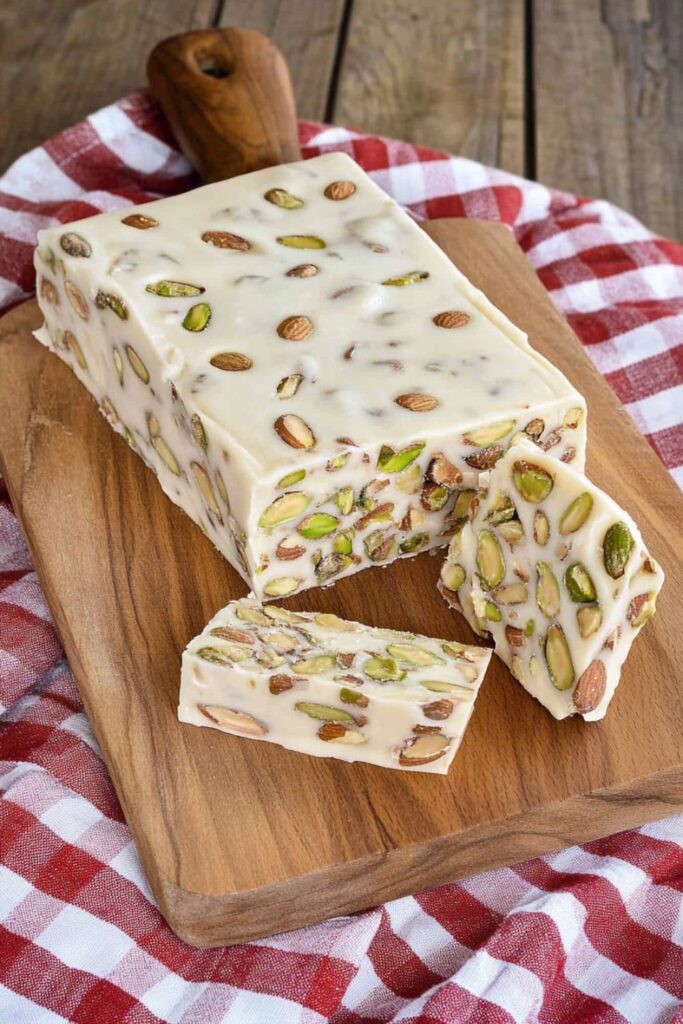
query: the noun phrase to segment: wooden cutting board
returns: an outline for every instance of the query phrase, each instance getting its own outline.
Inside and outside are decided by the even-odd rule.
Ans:
[[[0,453],[5,477],[79,688],[160,909],[175,932],[195,946],[227,945],[290,929],[665,816],[683,808],[683,706],[680,698],[683,570],[680,548],[683,497],[593,366],[505,228],[481,221],[435,221],[426,229],[464,271],[586,395],[589,408],[589,474],[632,514],[668,576],[655,617],[636,642],[606,720],[592,725],[573,719],[558,723],[516,684],[503,664],[494,658],[466,736],[447,778],[301,756],[273,746],[179,724],[176,715],[181,650],[221,605],[246,593],[247,587],[188,518],[163,495],[153,475],[111,430],[68,368],[30,337],[40,318],[34,301],[19,307],[0,320]],[[447,608],[435,589],[441,558],[427,553],[385,568],[375,568],[282,603],[289,608],[328,611],[367,623],[473,642],[464,619]]]

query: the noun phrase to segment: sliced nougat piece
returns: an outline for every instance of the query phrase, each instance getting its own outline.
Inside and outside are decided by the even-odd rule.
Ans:
[[[396,768],[446,774],[461,741],[492,652],[488,649],[391,630],[373,628],[326,613],[295,612],[243,598],[226,606],[188,646],[183,655],[178,715],[181,721],[267,741],[301,753]]]
[[[329,154],[303,162],[261,170],[182,195],[40,232],[36,260],[38,298],[46,323],[36,336],[72,367],[110,422],[151,466],[165,492],[193,518],[260,597],[278,597],[445,543],[458,489],[476,486],[479,474],[494,465],[517,431],[525,431],[555,455],[583,467],[586,405],[565,377],[530,347],[526,337],[475,288],[416,224],[347,155]]]
[[[582,474],[554,460],[531,443],[522,441],[510,448],[491,473],[488,493],[479,495],[472,507],[472,518],[453,539],[441,573],[440,588],[444,597],[463,612],[476,633],[493,635],[496,651],[522,685],[558,719],[578,712],[587,720],[602,719],[619,681],[621,667],[637,634],[654,612],[656,599],[665,575],[647,550],[637,527],[629,515]]]

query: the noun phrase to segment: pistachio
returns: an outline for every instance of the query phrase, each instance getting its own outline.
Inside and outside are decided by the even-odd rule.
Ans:
[[[276,485],[276,489],[280,490],[285,489],[296,484],[306,477],[306,469],[301,469],[299,470],[295,470],[281,478]]]
[[[513,520],[499,524],[498,529],[499,533],[508,544],[512,547],[523,540],[524,536],[524,529],[522,523],[518,520]]]
[[[137,450],[137,444],[133,435],[129,428],[124,426],[124,437],[128,444],[133,450]]]
[[[281,236],[276,239],[279,244],[287,247],[299,249],[322,249],[326,248],[326,243],[321,239],[315,236],[297,235],[289,235],[285,236]]]
[[[89,258],[92,254],[92,249],[90,243],[82,236],[74,232],[67,232],[60,237],[60,245],[63,251],[71,256],[81,258]]]
[[[549,564],[544,562],[539,562],[536,567],[538,579],[536,593],[536,598],[539,608],[547,618],[551,619],[559,614],[560,606],[560,589],[556,578]]]
[[[571,408],[565,415],[563,422],[563,427],[570,429],[576,429],[582,422],[584,413],[582,408]]]
[[[389,278],[381,282],[383,286],[389,286],[400,287],[410,285],[428,279],[430,275],[425,271],[412,271],[404,275]]]
[[[337,491],[334,497],[334,502],[336,506],[340,511],[342,515],[349,515],[353,509],[354,501],[354,491],[352,487],[346,486]]]
[[[353,182],[346,180],[340,180],[331,183],[325,188],[324,193],[325,197],[334,201],[341,201],[350,198],[356,191],[356,186]]]
[[[528,598],[527,587],[523,582],[501,585],[495,588],[491,595],[499,605],[515,605],[525,603]]]
[[[367,737],[362,734],[358,729],[350,728],[338,722],[327,722],[319,728],[317,735],[322,741],[356,745],[367,742]]]
[[[300,385],[304,379],[303,374],[297,373],[282,378],[277,386],[277,391],[278,397],[282,400],[290,399],[295,395]]]
[[[583,565],[577,562],[569,566],[565,573],[565,584],[573,602],[578,603],[594,602],[596,598],[596,591],[591,576]]]
[[[493,622],[498,622],[502,621],[502,614],[499,608],[490,600],[486,599],[483,603],[483,618],[488,621]]]
[[[269,680],[269,690],[271,694],[278,695],[293,688],[294,684],[294,680],[289,676],[283,673],[282,674],[278,673],[271,676]]]
[[[300,522],[297,527],[297,532],[304,537],[308,539],[318,539],[335,531],[339,525],[339,519],[328,513],[313,513]]]
[[[159,222],[154,218],[140,213],[135,213],[122,218],[122,223],[128,226],[141,230],[146,230],[158,226]]]
[[[186,314],[181,324],[186,330],[194,332],[200,332],[206,329],[211,319],[211,307],[206,303],[200,303],[191,307]]]
[[[269,581],[264,588],[264,593],[269,596],[276,597],[285,597],[297,590],[300,584],[300,580],[292,577],[282,577]]]
[[[405,678],[406,672],[400,669],[398,663],[394,658],[388,657],[373,656],[368,659],[363,667],[363,671],[366,676],[371,679],[382,682],[393,681],[400,681]]]
[[[252,247],[250,243],[245,238],[227,231],[210,230],[204,232],[201,236],[202,241],[215,247],[223,249],[228,249],[243,252],[249,251]]]
[[[314,329],[312,322],[307,316],[301,315],[292,315],[281,321],[277,328],[277,333],[282,339],[295,342],[302,341],[308,338]]]
[[[493,469],[497,462],[504,454],[503,448],[497,444],[493,444],[488,447],[473,453],[465,457],[464,461],[471,467],[483,471]]]
[[[305,617],[298,614],[277,606],[269,606],[264,609],[267,619],[275,620],[293,626],[297,626],[303,622],[307,621]]]
[[[366,536],[363,542],[364,549],[367,556],[372,562],[379,562],[388,560],[395,556],[397,545],[397,540],[395,534],[387,530],[376,530]]]
[[[66,330],[64,333],[64,342],[67,348],[71,350],[79,366],[83,369],[87,369],[87,362],[81,346],[73,332]]]
[[[491,590],[501,582],[505,573],[505,564],[500,546],[495,535],[490,530],[481,530],[478,535],[477,542],[476,563],[484,589]]]
[[[389,644],[387,647],[387,652],[390,656],[398,661],[401,665],[428,666],[444,662],[444,659],[432,652],[426,649],[413,644]]]
[[[343,619],[333,613],[316,613],[313,618],[313,622],[322,628],[339,632],[353,632],[356,628],[354,624]]]
[[[349,458],[349,453],[340,453],[340,454],[329,459],[326,465],[326,470],[329,472],[335,472],[343,468],[346,464]]]
[[[562,627],[555,622],[549,627],[545,641],[545,658],[551,681],[558,690],[565,690],[571,687],[575,678],[575,673],[568,644]]]
[[[278,543],[275,554],[279,560],[294,560],[306,555],[306,548],[298,542],[297,538],[293,536],[284,539]]]
[[[539,545],[544,546],[548,541],[550,533],[550,526],[548,518],[545,512],[540,509],[536,509],[534,515],[534,522],[533,526],[534,538]]]
[[[505,635],[508,642],[511,647],[519,648],[524,646],[525,640],[525,634],[522,629],[511,625],[506,625],[505,630]]]
[[[606,688],[606,670],[603,662],[594,659],[580,676],[573,694],[573,702],[578,712],[584,714],[594,711],[603,699]]]
[[[320,269],[315,264],[301,264],[292,268],[286,272],[286,276],[297,278],[306,278],[316,276]]]
[[[330,722],[342,723],[355,725],[355,718],[347,711],[341,708],[310,702],[296,702],[295,709],[316,720]]]
[[[374,522],[389,520],[394,509],[393,503],[383,503],[368,511],[357,520],[354,524],[355,529],[360,532],[365,529]]]
[[[345,530],[337,533],[332,542],[333,551],[339,554],[346,555],[350,555],[353,549],[353,541],[354,531],[350,530]]]
[[[301,675],[315,675],[330,671],[336,668],[336,659],[331,655],[317,655],[307,659],[303,660],[296,663],[292,666],[294,671]]]
[[[264,196],[267,201],[283,209],[291,210],[300,208],[304,205],[304,201],[298,197],[281,188],[274,188],[267,191]]]
[[[517,518],[517,511],[514,502],[507,495],[500,495],[490,506],[486,516],[486,520],[490,525],[495,526],[513,519]]]
[[[640,628],[651,618],[655,611],[656,597],[656,592],[651,592],[638,595],[630,601],[627,612],[627,618],[633,628]]]
[[[440,577],[441,581],[446,588],[453,591],[457,591],[464,582],[466,575],[464,567],[456,563],[445,562],[442,567]]]
[[[80,291],[70,280],[66,280],[64,285],[68,300],[79,317],[86,321],[89,319],[89,311],[87,301]]]
[[[583,492],[573,500],[565,510],[560,518],[559,529],[560,534],[565,535],[575,532],[583,526],[591,512],[593,505],[593,498],[591,494],[587,492]]]
[[[414,553],[427,543],[429,538],[428,534],[422,533],[416,533],[404,540],[399,546],[399,551],[403,554],[410,554]]]
[[[449,517],[455,521],[466,520],[470,518],[470,511],[477,492],[471,489],[463,489],[458,492],[455,503]]]
[[[60,301],[59,294],[55,285],[50,281],[47,278],[41,277],[39,287],[39,295],[52,305],[56,307],[59,306]]]
[[[415,530],[422,526],[426,519],[426,515],[425,510],[421,507],[408,506],[400,524],[400,529],[406,531]]]
[[[335,551],[320,559],[316,565],[315,572],[316,577],[321,583],[326,581],[346,570],[351,564],[351,559],[347,554],[341,553]]]
[[[616,579],[622,576],[634,545],[634,540],[628,527],[624,522],[616,522],[610,526],[605,535],[603,542],[603,557],[605,569],[610,577]]]
[[[446,329],[456,329],[464,326],[470,321],[470,315],[462,311],[450,310],[439,313],[432,318],[433,323],[438,327]]]
[[[447,487],[430,482],[428,482],[423,489],[420,496],[420,500],[422,507],[428,511],[438,511],[442,509],[448,501],[450,495],[450,491]]]
[[[268,626],[270,622],[269,618],[259,609],[246,604],[238,604],[235,613],[240,620],[252,625],[264,625]]]
[[[274,424],[274,429],[283,442],[296,449],[310,449],[315,445],[316,439],[309,426],[298,416],[290,414],[278,417]]]
[[[593,605],[589,605],[579,608],[576,613],[580,635],[585,639],[597,631],[602,623],[602,613],[598,604]]]
[[[156,417],[153,413],[148,413],[147,418],[147,422],[150,440],[152,446],[169,471],[175,475],[180,477],[182,471],[179,463],[175,456],[161,435],[158,421]]]
[[[366,511],[369,511],[375,508],[377,504],[375,496],[390,484],[390,481],[377,478],[364,485],[359,494],[358,507]]]
[[[218,505],[210,478],[205,468],[197,462],[191,461],[190,467],[201,494],[207,507],[222,524],[223,518],[220,509]]]
[[[114,406],[108,397],[104,396],[101,401],[101,408],[107,418],[116,426],[120,421],[119,417]]]
[[[377,468],[386,474],[400,473],[413,463],[419,456],[425,448],[425,442],[419,441],[398,451],[398,452],[387,446],[382,446],[379,453],[377,461]]]
[[[369,700],[366,695],[359,691],[344,687],[342,687],[339,693],[339,697],[342,702],[356,705],[365,709],[369,704]]]
[[[462,482],[462,474],[459,469],[450,462],[443,453],[439,452],[434,455],[427,468],[426,477],[430,482],[450,488],[457,486]]]
[[[242,712],[216,706],[198,705],[198,710],[213,722],[234,733],[247,736],[261,736],[268,733],[268,727],[252,716]]]
[[[251,656],[251,650],[247,647],[232,643],[226,643],[219,647],[203,646],[196,651],[197,656],[204,660],[212,663],[228,665],[245,660]]]
[[[159,296],[176,298],[183,297],[192,297],[200,295],[205,291],[204,287],[192,285],[187,283],[168,280],[163,280],[146,285],[145,291]]]
[[[480,448],[486,448],[505,437],[515,428],[516,420],[505,420],[468,431],[463,436],[463,441],[468,444]]]
[[[399,764],[405,767],[417,767],[433,762],[440,758],[449,750],[451,740],[441,733],[433,734],[429,733],[416,736],[409,739],[405,742],[399,753]]]
[[[219,637],[240,644],[253,645],[255,639],[252,634],[240,629],[226,626],[218,626],[210,630],[210,635]]]
[[[101,310],[110,309],[119,319],[128,320],[128,310],[124,301],[117,295],[99,290],[96,295],[95,300],[96,307]]]
[[[298,517],[305,511],[311,500],[311,496],[305,492],[294,491],[283,495],[271,503],[261,516],[258,522],[258,526],[263,529],[271,529],[285,522]]]
[[[545,429],[545,423],[543,419],[539,418],[535,418],[530,421],[527,424],[524,428],[524,433],[534,440],[537,441],[543,433]]]
[[[148,384],[150,380],[150,375],[144,363],[135,350],[130,345],[126,345],[125,348],[127,358],[133,370],[143,383]]]
[[[521,460],[515,462],[513,466],[513,478],[515,486],[524,499],[532,503],[537,503],[544,500],[553,488],[554,480],[550,473],[540,466],[530,462]]]
[[[434,410],[439,404],[438,399],[428,394],[412,392],[397,396],[394,400],[396,404],[410,411],[420,413],[428,412]]]

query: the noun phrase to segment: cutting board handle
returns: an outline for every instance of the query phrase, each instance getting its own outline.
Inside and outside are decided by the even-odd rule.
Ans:
[[[184,33],[164,40],[151,52],[147,68],[150,84],[183,150],[205,181],[216,181],[268,166],[300,159],[296,114],[289,71],[281,53],[267,37],[254,30],[211,29]]]

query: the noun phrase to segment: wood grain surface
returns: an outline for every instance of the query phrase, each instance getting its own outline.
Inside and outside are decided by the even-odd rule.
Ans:
[[[607,718],[599,724],[553,720],[494,659],[465,739],[447,778],[317,759],[176,722],[180,651],[220,605],[245,593],[246,586],[187,517],[163,496],[153,475],[110,429],[67,367],[29,336],[40,320],[34,303],[17,308],[0,322],[0,447],[3,469],[64,646],[161,911],[178,934],[196,946],[225,945],[289,929],[661,817],[683,808],[683,710],[680,693],[682,563],[675,530],[683,517],[683,500],[675,485],[590,363],[504,227],[467,220],[431,223],[429,232],[493,301],[529,332],[534,345],[567,373],[589,400],[589,471],[634,516],[667,577],[656,615],[635,644]],[[441,560],[427,553],[386,568],[376,568],[284,602],[289,607],[329,611],[364,622],[472,641],[464,619],[448,609],[434,587]]]

